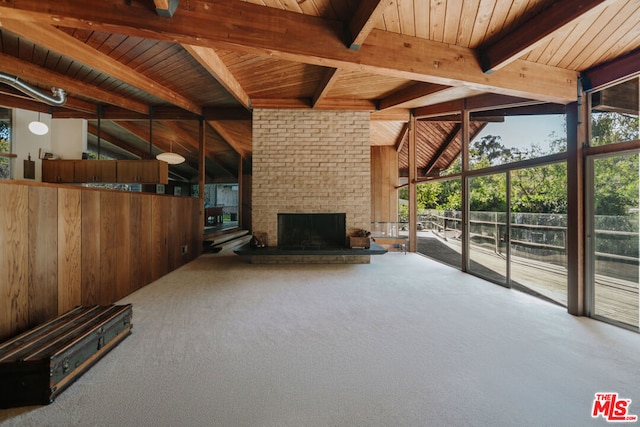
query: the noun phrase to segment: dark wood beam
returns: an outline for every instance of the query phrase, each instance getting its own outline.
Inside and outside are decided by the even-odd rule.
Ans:
[[[558,0],[515,30],[489,46],[480,50],[480,60],[482,68],[485,73],[491,73],[504,67],[536,48],[538,44],[557,31],[570,24],[588,12],[602,9],[617,0]]]
[[[247,109],[251,109],[251,102],[249,96],[241,85],[223,62],[214,49],[194,45],[182,44],[183,48],[211,74],[237,101]]]
[[[332,68],[326,70],[322,80],[317,89],[312,99],[311,103],[312,107],[315,106],[326,97],[329,92],[338,79],[340,74],[340,70]]]
[[[402,107],[404,103],[416,101],[442,91],[450,87],[436,84],[419,82],[396,92],[380,100],[379,110],[384,110],[396,107]]]
[[[148,152],[144,151],[113,135],[106,132],[102,129],[98,133],[98,127],[95,125],[89,123],[87,126],[87,132],[97,137],[100,133],[100,139],[109,142],[109,143],[142,159],[147,158],[148,156]]]
[[[395,148],[398,153],[403,149],[405,143],[406,137],[409,131],[409,124],[408,122],[403,125],[403,127],[394,144]]]
[[[621,82],[629,78],[640,75],[640,48],[629,53],[614,60],[596,66],[583,72],[581,76],[582,87],[587,92],[597,91],[607,86]]]
[[[386,8],[395,4],[396,0],[362,0],[359,5],[354,15],[348,25],[348,36],[347,45],[350,49],[359,50],[369,34],[382,17]]]
[[[577,100],[576,86],[578,77],[577,71],[523,61],[518,59],[503,67],[501,72],[487,77],[478,63],[477,50],[376,29],[372,30],[359,51],[344,48],[342,23],[314,16],[310,16],[235,0],[192,1],[189,8],[180,8],[171,20],[160,17],[141,2],[89,2],[78,0],[60,0],[54,3],[25,0],[12,0],[10,4],[0,2],[0,19],[11,19],[37,22],[43,28],[53,25],[110,32],[181,43],[246,52],[266,57],[284,60],[451,86],[465,86],[476,91],[497,93],[565,104]]]
[[[431,171],[434,167],[437,162],[449,147],[454,140],[460,135],[461,129],[461,124],[457,123],[440,146],[434,155],[421,171],[423,176],[427,176]]]

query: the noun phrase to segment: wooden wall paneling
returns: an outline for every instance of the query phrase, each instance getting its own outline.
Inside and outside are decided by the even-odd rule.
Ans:
[[[116,192],[102,192],[100,195],[100,232],[101,236],[100,241],[100,269],[99,292],[99,304],[104,305],[109,304],[116,300],[117,291],[115,287],[117,279],[117,258],[116,254],[117,240],[117,229],[118,225],[116,221],[118,210]]]
[[[163,196],[154,195],[152,198],[152,222],[151,226],[152,232],[152,281],[156,280],[161,277],[169,271],[168,267],[169,263],[168,254],[168,239],[167,239],[169,215],[169,206],[167,202],[168,198]]]
[[[372,146],[371,151],[371,209],[373,222],[397,222],[398,215],[397,198],[397,191],[395,187],[398,181],[398,154],[394,146]]]
[[[75,189],[59,188],[58,193],[58,299],[58,314],[64,313],[79,305],[82,305],[82,287],[81,276],[82,230],[81,189]]]
[[[191,203],[191,221],[189,251],[189,260],[192,260],[196,258],[201,254],[203,245],[203,229],[200,223],[204,215],[200,216],[200,200],[196,198],[192,198]]]
[[[140,287],[150,283],[153,281],[153,254],[154,250],[153,245],[152,222],[152,196],[146,195],[141,197],[141,202],[140,239],[141,245],[140,256],[141,278]]]
[[[81,222],[81,245],[82,249],[81,258],[81,286],[82,292],[81,297],[82,305],[92,305],[99,304],[100,300],[101,258],[101,192],[90,190],[82,190],[81,199],[81,209],[82,213]]]
[[[115,241],[116,275],[116,279],[113,285],[115,293],[112,303],[122,298],[130,293],[131,269],[131,249],[132,229],[130,217],[131,199],[131,193],[125,192],[119,192],[115,194]]]
[[[29,195],[28,218],[29,229],[28,233],[29,255],[29,284],[28,288],[29,300],[29,326],[31,327],[55,317],[58,313],[58,189],[53,187],[28,186]]]
[[[184,218],[180,208],[179,198],[167,198],[169,211],[168,210],[169,219],[167,223],[168,231],[167,237],[168,239],[168,247],[169,271],[172,271],[180,266],[180,253],[181,229],[183,226],[182,222]]]
[[[143,263],[142,258],[143,254],[142,231],[142,195],[138,194],[130,194],[129,216],[130,236],[129,246],[130,256],[130,268],[129,293],[133,292],[146,284],[143,280]]]
[[[0,340],[4,340],[28,328],[28,257],[28,235],[29,223],[27,214],[29,197],[28,186],[1,183],[0,189],[0,250]]]

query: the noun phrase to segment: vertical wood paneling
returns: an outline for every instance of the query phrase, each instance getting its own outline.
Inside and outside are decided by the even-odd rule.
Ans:
[[[152,235],[152,280],[156,280],[168,272],[168,243],[167,239],[168,235],[169,206],[167,202],[168,198],[161,196],[154,195],[152,198],[152,221],[151,225]]]
[[[130,213],[131,193],[115,193],[116,207],[115,235],[116,239],[115,244],[116,267],[115,296],[115,300],[121,299],[130,293],[131,263],[131,245],[130,241],[138,238],[132,235]]]
[[[140,223],[141,259],[140,261],[142,278],[142,286],[153,281],[153,242],[152,219],[152,196],[144,196],[141,201],[141,219]]]
[[[27,216],[29,195],[28,187],[8,184],[0,184],[0,250],[2,254],[0,258],[0,339],[5,339],[26,328],[28,323],[28,231],[29,225]]]
[[[371,150],[371,203],[372,221],[377,222],[397,222],[398,209],[397,204],[397,191],[395,187],[398,181],[398,156],[394,147],[390,146],[373,146]]]
[[[56,316],[58,312],[58,239],[57,229],[58,221],[58,193],[56,188],[32,186],[29,190],[29,206],[28,210],[29,236],[28,240],[29,248],[29,325],[33,326]]]
[[[82,253],[81,257],[82,269],[81,281],[82,287],[82,305],[91,305],[98,304],[100,300],[101,260],[101,215],[100,192],[96,191],[83,191],[81,197],[82,209],[82,218],[81,222],[82,234]]]
[[[77,306],[82,304],[81,259],[82,220],[81,201],[81,190],[61,188],[58,193],[58,313],[62,314]]]
[[[110,304],[193,259],[200,253],[202,239],[199,200],[195,199],[45,185],[0,183],[0,340],[16,335],[34,325],[51,319],[77,305]],[[186,254],[181,254],[181,245],[196,241]]]
[[[143,248],[142,235],[142,196],[138,194],[133,194],[130,196],[129,219],[130,234],[131,238],[129,243],[130,259],[129,293],[133,292],[143,286],[143,271],[142,252]]]
[[[116,254],[117,242],[117,219],[118,211],[116,192],[103,192],[100,197],[100,210],[101,214],[100,229],[101,236],[100,243],[100,276],[99,303],[105,305],[115,301],[117,296],[116,286],[117,276],[117,258]]]

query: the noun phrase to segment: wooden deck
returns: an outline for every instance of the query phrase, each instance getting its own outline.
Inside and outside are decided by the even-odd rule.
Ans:
[[[525,258],[512,256],[511,269],[511,287],[540,297],[563,306],[567,307],[567,272],[564,267]],[[602,275],[596,275],[595,291],[596,315],[637,327],[639,326],[639,288],[638,283],[614,278]],[[461,249],[459,241],[452,239],[444,240],[429,232],[421,232],[418,237],[417,248],[420,253],[457,268],[461,267]],[[504,283],[504,274],[506,270],[506,261],[504,256],[476,246],[471,246],[472,260],[471,269],[474,273]]]

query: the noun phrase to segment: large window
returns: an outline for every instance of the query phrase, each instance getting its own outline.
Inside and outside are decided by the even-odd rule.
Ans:
[[[12,110],[0,107],[0,153],[11,153],[11,111]],[[11,164],[10,157],[0,156],[0,179],[9,179],[11,176]]]
[[[603,89],[592,94],[591,129],[591,146],[598,146],[636,140],[640,139],[640,132],[639,113],[640,109],[639,100],[639,78],[634,78],[609,88]]]
[[[471,170],[475,170],[512,163],[523,160],[539,158],[548,155],[566,152],[566,120],[564,114],[545,114],[543,115],[530,115],[508,116],[501,120],[487,123],[481,132],[473,138],[470,149],[470,157],[469,161]]]

